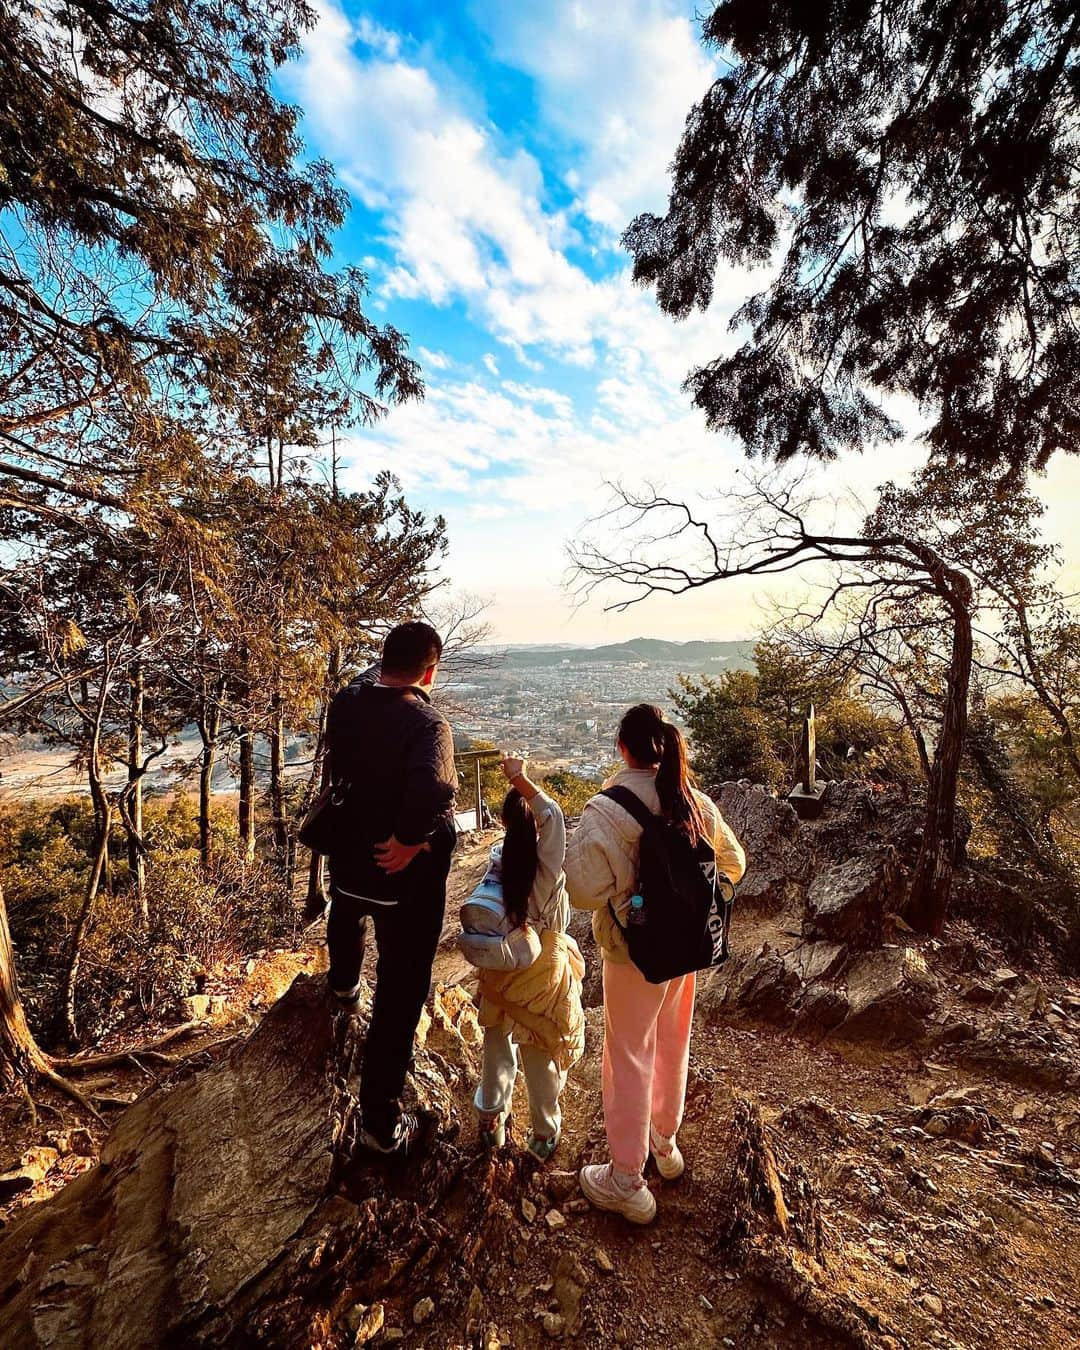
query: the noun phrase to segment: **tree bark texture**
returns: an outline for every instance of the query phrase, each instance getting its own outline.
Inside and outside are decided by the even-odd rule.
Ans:
[[[7,1089],[49,1068],[48,1060],[36,1043],[27,1023],[19,992],[13,947],[2,888],[0,886],[0,1088]]]
[[[129,873],[132,879],[143,924],[148,926],[149,916],[146,889],[146,864],[144,851],[141,843],[143,835],[143,729],[145,710],[145,695],[144,676],[141,663],[134,663],[130,678],[130,712],[128,738],[128,809],[127,813]]]
[[[218,690],[207,695],[201,707],[198,727],[202,746],[199,771],[199,800],[198,817],[200,864],[205,872],[210,868],[212,849],[212,831],[211,814],[214,770],[216,764],[221,714]]]
[[[255,860],[255,800],[254,745],[253,733],[248,728],[241,728],[239,734],[239,788],[238,825],[242,856],[245,862],[250,863]]]
[[[959,772],[965,743],[973,649],[971,610],[971,585],[966,576],[949,569],[940,584],[953,613],[953,632],[941,728],[928,787],[926,820],[922,844],[916,863],[904,917],[916,931],[938,935],[944,926],[956,862],[956,799]]]
[[[274,693],[271,705],[271,724],[269,741],[270,755],[270,771],[269,794],[275,855],[282,870],[286,870],[289,840],[288,822],[286,817],[284,788],[285,750],[284,704],[280,694]]]
[[[461,1298],[518,1223],[502,1196],[520,1178],[521,1161],[467,1156],[456,1146],[457,1108],[447,1080],[466,1083],[477,1068],[469,1046],[441,1044],[438,1056],[420,1047],[413,1079],[427,1134],[408,1163],[375,1161],[353,1148],[357,1106],[348,1089],[363,1032],[362,1019],[331,1011],[322,982],[300,977],[254,1033],[221,1061],[145,1096],[122,1115],[103,1147],[99,1164],[0,1234],[0,1345],[121,1350],[168,1347],[344,1344],[326,1333],[352,1305],[398,1296],[410,1309],[416,1262],[438,1263]]]

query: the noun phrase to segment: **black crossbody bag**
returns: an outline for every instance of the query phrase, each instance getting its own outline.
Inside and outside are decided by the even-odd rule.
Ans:
[[[319,794],[306,814],[298,832],[298,841],[317,854],[327,856],[338,851],[348,835],[347,805],[351,788],[348,783],[337,783],[331,782]]]

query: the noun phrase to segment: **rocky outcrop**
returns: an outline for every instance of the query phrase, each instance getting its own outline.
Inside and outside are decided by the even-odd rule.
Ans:
[[[778,799],[761,786],[742,781],[725,783],[714,795],[721,812],[741,842],[751,863],[739,889],[739,903],[767,913],[789,909],[799,905],[812,873],[812,858],[809,834],[788,802]]]
[[[885,914],[898,910],[903,898],[904,882],[896,851],[892,846],[856,853],[843,860],[827,859],[814,873],[806,892],[802,931],[807,938],[844,942],[855,947],[867,949],[880,945],[883,937]]]
[[[99,1165],[6,1228],[0,1238],[0,1345],[131,1350],[136,1347],[327,1344],[328,1328],[347,1326],[351,1345],[359,1328],[402,1324],[414,1306],[421,1267],[424,1290],[463,1300],[485,1263],[497,1257],[512,1222],[505,1194],[518,1189],[520,1160],[467,1156],[456,1144],[459,1110],[475,1083],[477,1064],[464,1025],[469,1009],[438,998],[410,1079],[413,1103],[425,1122],[424,1144],[408,1167],[376,1160],[355,1147],[357,1112],[351,1089],[365,1020],[330,1010],[322,984],[300,977],[254,1033],[225,1058],[141,1099],[124,1113],[103,1146]]]
[[[885,946],[870,952],[853,951],[842,943],[818,941],[799,943],[782,952],[767,943],[753,953],[735,956],[724,966],[700,977],[699,1005],[707,1015],[748,1017],[790,1026],[815,1038],[833,1034],[850,1040],[872,1040],[884,1043],[916,1043],[930,1036],[930,1021],[941,1005],[941,988],[917,947]]]
[[[892,946],[860,954],[849,963],[843,972],[844,992],[848,1006],[847,1014],[837,1030],[847,1038],[910,1043],[917,1042],[927,1034],[928,1020],[940,1007],[941,993],[939,982],[930,970],[922,953],[917,948]]]
[[[892,1043],[924,1040],[929,1033],[928,1021],[940,1007],[940,988],[914,943],[886,941],[908,930],[897,917],[920,842],[922,808],[898,790],[883,790],[859,781],[829,784],[820,818],[800,821],[790,805],[749,782],[726,783],[715,795],[723,813],[744,844],[748,858],[748,872],[739,889],[732,932],[733,957],[725,967],[701,977],[703,1003],[715,1011],[787,1025],[814,1036],[833,1035]],[[772,939],[752,950],[740,950],[740,912],[747,910],[775,917],[781,926]]]

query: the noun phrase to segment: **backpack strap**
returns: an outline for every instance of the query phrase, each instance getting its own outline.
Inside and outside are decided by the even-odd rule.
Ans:
[[[626,787],[616,785],[598,794],[613,801],[629,814],[644,830],[655,817],[636,794]],[[627,937],[627,929],[619,920],[613,904],[609,901],[608,907],[612,920],[625,940]]]
[[[633,791],[623,786],[617,785],[602,791],[599,795],[610,799],[623,808],[644,830],[656,817]]]

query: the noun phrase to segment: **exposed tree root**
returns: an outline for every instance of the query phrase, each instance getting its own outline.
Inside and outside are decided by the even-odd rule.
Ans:
[[[118,1052],[97,1055],[85,1053],[68,1058],[57,1058],[52,1060],[53,1069],[71,1074],[116,1067],[125,1067],[133,1063],[135,1055],[148,1060],[166,1046],[182,1038],[207,1029],[207,1023],[200,1021],[190,1021],[172,1029],[159,1037]],[[164,1056],[156,1062],[175,1063],[177,1059]]]
[[[420,1276],[447,1308],[463,1307],[479,1271],[504,1257],[507,1237],[522,1241],[513,1205],[536,1166],[523,1158],[469,1156],[458,1145],[458,1101],[477,1070],[464,1043],[419,1049],[414,1074],[417,1107],[428,1124],[426,1137],[407,1163],[375,1159],[355,1149],[354,1057],[363,1032],[362,1019],[332,1014],[321,983],[302,978],[232,1052],[163,1092],[152,1088],[123,1113],[103,1146],[100,1166],[0,1234],[0,1287],[8,1293],[0,1315],[0,1344],[94,1345],[106,1350],[134,1345],[303,1345],[325,1341],[352,1305],[386,1299],[408,1300]],[[106,1278],[123,1253],[125,1280]]]
[[[18,1080],[16,1086],[26,1105],[31,1128],[36,1130],[38,1123],[38,1112],[33,1097],[26,1084],[22,1080]]]
[[[90,1098],[66,1078],[50,1067],[43,1067],[38,1070],[39,1076],[60,1092],[75,1102],[97,1120],[103,1123],[103,1118]]]

